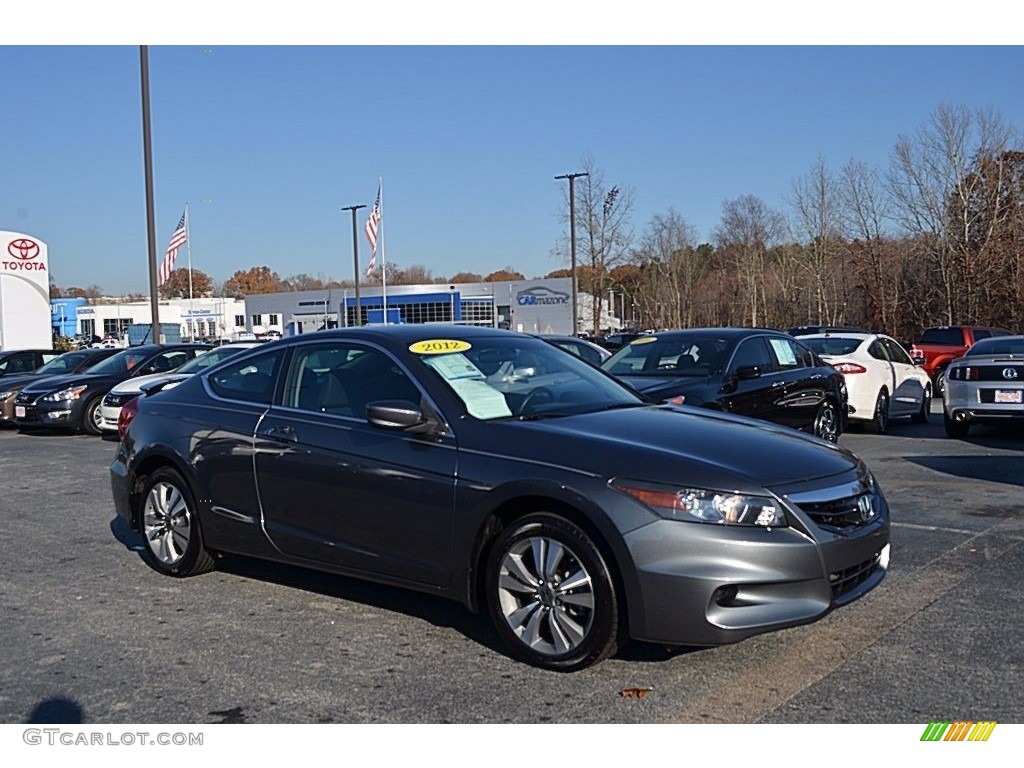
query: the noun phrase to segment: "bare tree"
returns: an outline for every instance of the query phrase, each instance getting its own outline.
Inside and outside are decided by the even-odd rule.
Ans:
[[[575,202],[578,258],[580,263],[589,267],[592,285],[591,294],[592,329],[596,332],[600,330],[601,302],[610,284],[609,272],[614,267],[627,261],[633,236],[630,220],[634,203],[633,189],[618,185],[606,186],[603,170],[597,168],[593,157],[588,155],[581,160],[582,172],[589,175],[577,178],[575,185]],[[570,244],[566,238],[557,245],[557,250],[568,262]],[[564,217],[568,222],[569,212],[568,189],[566,191]]]
[[[659,325],[674,328],[691,327],[694,322],[695,289],[708,270],[708,260],[696,247],[695,231],[675,209],[669,209],[667,213],[655,215],[647,226],[636,255],[644,268],[646,279],[645,301],[653,304],[659,315]]]
[[[984,181],[975,171],[978,158],[999,158],[1005,153],[1013,133],[995,113],[983,111],[973,113],[965,107],[941,105],[926,123],[911,137],[901,136],[894,147],[890,164],[889,185],[898,222],[914,239],[925,247],[924,253],[934,268],[942,289],[942,310],[946,323],[976,320],[983,291],[978,279],[978,269],[999,224],[995,217],[1006,214],[997,206],[970,205]]]
[[[763,201],[753,195],[746,195],[723,203],[722,221],[715,231],[715,241],[734,271],[740,288],[746,295],[740,298],[747,302],[749,311],[746,321],[755,327],[765,322],[765,289],[763,279],[767,264],[767,255],[769,248],[776,244],[785,228],[784,220],[781,215],[767,207]]]

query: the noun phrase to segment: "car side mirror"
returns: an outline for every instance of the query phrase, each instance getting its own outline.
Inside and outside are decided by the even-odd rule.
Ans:
[[[434,419],[430,418],[415,404],[410,401],[398,400],[373,401],[366,405],[366,415],[368,423],[376,427],[389,430],[407,431],[414,433],[430,433],[438,430],[440,424]]]
[[[926,361],[925,357],[918,355],[912,357],[913,363],[918,366],[923,366]]]
[[[746,380],[758,378],[761,376],[761,369],[757,366],[740,366],[735,373],[735,377],[739,380]]]

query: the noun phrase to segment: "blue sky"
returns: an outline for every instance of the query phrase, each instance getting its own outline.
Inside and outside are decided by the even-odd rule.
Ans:
[[[780,211],[794,178],[807,172],[820,155],[835,170],[853,158],[884,167],[898,135],[911,133],[943,103],[995,110],[1017,128],[1024,127],[1024,48],[983,46],[674,46],[218,45],[234,37],[213,29],[214,42],[149,46],[158,249],[161,254],[186,202],[190,203],[192,264],[221,282],[236,270],[265,264],[284,277],[300,273],[352,279],[352,219],[342,206],[371,203],[383,177],[385,258],[401,266],[421,264],[440,276],[513,267],[533,278],[566,265],[551,254],[565,227],[561,214],[565,185],[552,177],[578,169],[589,154],[608,182],[635,190],[634,227],[639,233],[654,214],[676,209],[708,240],[726,200],[752,193]],[[148,285],[138,46],[84,45],[74,35],[55,46],[14,46],[0,37],[6,118],[0,122],[0,229],[23,231],[48,241],[52,275],[59,286],[98,284],[108,293],[145,292]],[[359,213],[360,258],[365,266],[369,251],[361,230],[368,208]]]

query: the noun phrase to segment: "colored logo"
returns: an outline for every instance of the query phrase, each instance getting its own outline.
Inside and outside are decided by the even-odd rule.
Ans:
[[[569,294],[553,290],[543,287],[534,287],[517,293],[516,301],[521,306],[550,305],[563,305],[568,303],[569,299]]]
[[[467,342],[459,340],[443,339],[433,339],[420,341],[412,344],[408,348],[410,352],[421,355],[438,354],[467,351],[471,348],[471,344]]]
[[[983,721],[979,722],[963,721],[934,721],[929,723],[921,737],[920,741],[987,741],[998,722],[995,721]]]
[[[32,259],[39,255],[40,249],[39,245],[35,241],[25,238],[20,238],[11,241],[8,246],[8,251],[11,256],[17,259],[24,261]]]

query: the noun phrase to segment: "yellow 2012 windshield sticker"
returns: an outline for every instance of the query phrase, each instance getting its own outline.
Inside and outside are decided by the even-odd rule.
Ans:
[[[410,352],[421,355],[442,354],[457,352],[463,352],[471,349],[471,344],[465,341],[448,339],[431,339],[413,343],[408,348]]]

